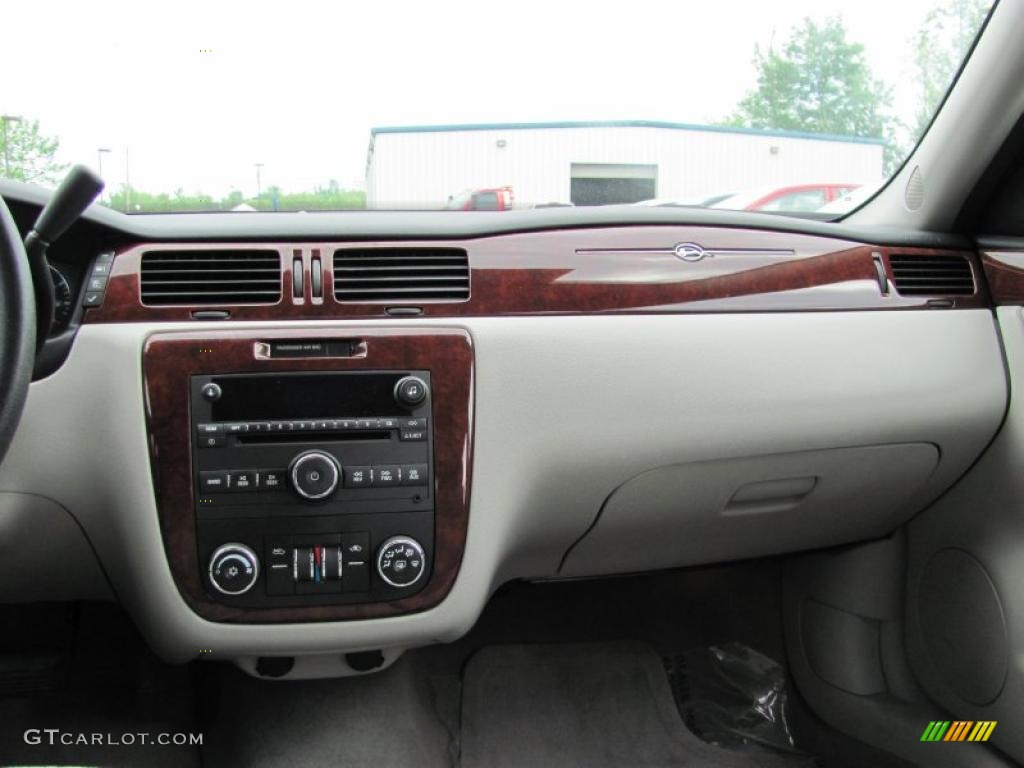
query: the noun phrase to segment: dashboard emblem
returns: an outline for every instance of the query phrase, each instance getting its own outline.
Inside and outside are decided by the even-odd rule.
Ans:
[[[694,243],[680,243],[675,246],[673,250],[675,256],[682,260],[689,262],[697,262],[707,257],[711,257],[714,255],[707,251],[700,246]]]

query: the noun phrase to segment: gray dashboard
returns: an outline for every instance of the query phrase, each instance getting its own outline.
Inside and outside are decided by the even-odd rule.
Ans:
[[[22,541],[49,541],[60,549],[41,562],[33,580],[50,599],[113,595],[127,608],[154,648],[169,661],[195,659],[200,648],[213,648],[215,656],[240,660],[260,655],[317,655],[376,648],[398,649],[455,639],[471,627],[494,589],[511,579],[546,579],[636,570],[644,556],[615,550],[616,537],[586,538],[601,529],[600,512],[631,477],[681,466],[699,485],[701,461],[731,465],[726,484],[741,486],[789,477],[795,467],[767,457],[804,455],[807,474],[848,471],[840,505],[820,505],[810,517],[788,507],[759,514],[779,535],[746,535],[743,520],[689,496],[665,498],[666,488],[636,495],[621,514],[631,515],[638,535],[669,529],[681,545],[659,551],[656,567],[685,566],[707,561],[769,554],[878,536],[905,522],[959,478],[993,438],[1006,412],[1007,390],[1001,346],[991,311],[966,310],[954,312],[898,312],[467,318],[456,322],[430,321],[430,327],[462,327],[472,336],[475,352],[475,442],[468,535],[462,564],[450,593],[439,606],[419,613],[378,619],[282,625],[242,625],[206,621],[189,609],[171,578],[163,548],[148,446],[141,349],[149,336],[159,331],[195,329],[187,323],[85,325],[60,371],[32,385],[23,421],[0,474],[0,523],[18,517]],[[859,508],[856,496],[877,481],[853,451],[845,462],[822,458],[838,449],[912,444],[934,448],[892,453],[882,496],[895,499],[882,517]],[[65,511],[75,525],[50,538],[51,515],[33,513],[41,498]],[[359,328],[359,322],[290,322],[303,330]],[[4,600],[21,600],[13,573],[0,573]],[[272,323],[223,323],[217,330],[280,327]],[[715,536],[720,546],[710,551],[694,543],[700,535]],[[565,558],[578,543],[587,541],[587,558]],[[400,321],[375,321],[373,327],[408,327]],[[16,557],[3,567],[25,567]]]

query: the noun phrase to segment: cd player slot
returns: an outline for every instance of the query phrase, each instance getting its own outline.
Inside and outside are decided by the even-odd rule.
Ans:
[[[314,432],[292,433],[251,434],[237,435],[235,440],[240,444],[256,444],[318,442],[342,442],[380,440],[390,440],[391,432],[387,430],[372,430],[374,431],[331,432],[319,433]]]

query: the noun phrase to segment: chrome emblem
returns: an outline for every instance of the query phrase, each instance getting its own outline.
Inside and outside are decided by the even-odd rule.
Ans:
[[[699,245],[692,243],[680,243],[675,246],[673,250],[674,255],[683,261],[692,262],[697,262],[707,257],[713,257],[712,253],[705,250]]]

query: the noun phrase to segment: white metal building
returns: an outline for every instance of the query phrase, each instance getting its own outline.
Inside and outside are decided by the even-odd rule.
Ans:
[[[437,208],[464,190],[512,187],[517,204],[572,202],[579,204],[630,202],[652,198],[683,200],[746,190],[755,187],[811,183],[876,184],[882,181],[882,141],[874,139],[647,121],[520,123],[380,127],[372,129],[366,168],[367,207],[402,207]]]

